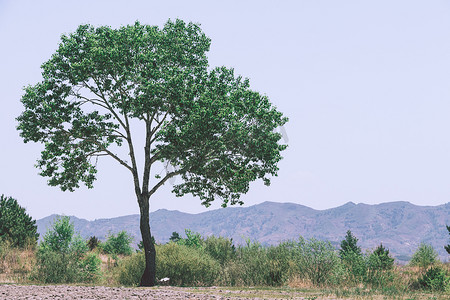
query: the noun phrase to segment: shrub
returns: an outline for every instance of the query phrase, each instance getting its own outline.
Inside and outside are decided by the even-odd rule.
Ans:
[[[184,245],[190,247],[201,248],[203,240],[200,234],[199,233],[195,233],[188,229],[185,229],[186,238],[184,239],[179,239],[177,243],[181,245]]]
[[[377,287],[386,286],[392,282],[393,276],[392,270],[394,265],[394,259],[389,256],[389,250],[384,247],[381,243],[374,251],[367,256],[366,261],[367,267],[367,271],[365,281]]]
[[[156,250],[156,264],[157,278],[161,278],[166,277],[170,278],[172,284],[184,286],[188,285],[209,286],[213,284],[218,277],[220,271],[220,267],[219,263],[203,251],[194,247],[189,247],[185,245],[181,245],[174,243],[169,243],[164,245],[157,245]]]
[[[263,285],[278,286],[284,284],[289,277],[290,269],[288,250],[282,245],[268,247],[264,247],[257,243],[253,243],[247,240],[247,245],[238,247],[236,250],[235,259],[229,261],[224,266],[221,275],[221,283],[228,285]]]
[[[432,246],[424,243],[421,243],[416,251],[413,255],[411,259],[410,264],[412,266],[416,266],[420,267],[426,270],[429,266],[438,262],[438,255]]]
[[[209,236],[204,240],[202,244],[204,251],[217,261],[223,266],[227,262],[235,258],[236,254],[236,250],[232,240],[227,238],[221,237]]]
[[[74,236],[74,229],[68,216],[55,219],[51,229],[48,230],[44,237],[43,241],[39,246],[36,256],[37,262],[32,279],[46,283],[94,282],[101,276],[100,269],[100,259],[93,253],[86,255],[88,248],[86,241],[78,235]]]
[[[363,255],[360,248],[357,244],[358,239],[348,230],[346,234],[345,239],[341,241],[341,248],[339,251],[339,255],[343,264],[344,268],[346,269],[349,282],[355,283],[359,282],[363,279],[365,275],[366,267]]]
[[[327,241],[321,241],[313,238],[306,240],[302,237],[300,237],[298,242],[293,245],[293,250],[294,260],[300,274],[304,274],[314,285],[321,285],[331,283],[335,281],[335,275],[338,271],[340,266],[339,258],[333,246]]]
[[[141,277],[144,271],[145,267],[145,258],[143,252],[139,252],[126,257],[119,262],[117,280],[121,285],[130,286],[136,286],[140,283]]]
[[[1,195],[0,198],[0,237],[3,241],[6,239],[10,241],[13,247],[23,248],[27,246],[35,246],[39,237],[37,230],[36,221],[34,220],[26,213],[25,208],[21,207],[15,199]]]
[[[130,255],[134,252],[130,245],[133,239],[132,237],[128,235],[126,231],[121,231],[116,235],[110,234],[107,239],[102,248],[105,253],[119,255],[119,254],[126,255]]]
[[[428,269],[424,275],[420,278],[418,280],[419,285],[422,289],[434,291],[444,291],[450,287],[450,278],[446,274],[445,270],[439,266],[435,266]]]
[[[90,251],[92,251],[97,248],[100,244],[100,240],[95,236],[91,236],[87,242],[87,245]]]
[[[79,277],[80,281],[85,282],[96,282],[100,279],[102,274],[101,273],[100,269],[101,265],[101,261],[99,257],[96,253],[88,253],[82,260],[79,265]]]
[[[68,253],[74,232],[74,227],[72,223],[70,223],[70,218],[66,216],[61,217],[57,217],[54,222],[51,229],[47,230],[42,243],[40,245],[41,247],[49,250],[55,252],[64,253]]]

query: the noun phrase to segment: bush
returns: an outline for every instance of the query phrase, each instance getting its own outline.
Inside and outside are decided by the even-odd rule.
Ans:
[[[201,248],[203,240],[200,234],[199,233],[195,233],[188,229],[185,230],[186,238],[184,239],[179,239],[177,242],[177,244],[184,245],[190,247],[194,247],[198,249]]]
[[[432,246],[424,243],[421,243],[416,251],[413,255],[411,260],[410,263],[411,266],[417,266],[426,269],[431,265],[436,263],[440,260],[438,260],[438,255]]]
[[[363,255],[360,248],[357,244],[358,239],[348,230],[346,234],[345,239],[341,241],[341,248],[338,252],[344,267],[347,272],[347,277],[348,281],[352,283],[356,283],[362,281],[365,275],[366,271],[366,267]]]
[[[85,257],[80,261],[79,268],[78,276],[80,281],[85,282],[90,282],[88,283],[96,282],[100,279],[102,274],[101,271],[101,261],[99,257],[96,253],[87,253]]]
[[[221,264],[222,266],[229,261],[236,257],[236,250],[232,240],[227,238],[221,237],[209,236],[204,240],[202,244],[204,251]]]
[[[92,251],[97,248],[100,244],[100,240],[95,236],[91,236],[87,242],[87,245],[90,251]]]
[[[367,256],[366,261],[367,267],[367,271],[365,281],[377,287],[381,287],[386,286],[392,282],[393,278],[393,274],[391,271],[394,265],[394,259],[389,256],[389,250],[384,247],[381,243],[374,251]]]
[[[140,283],[141,277],[144,271],[145,267],[145,258],[143,252],[139,252],[124,258],[119,262],[117,279],[119,284],[127,286],[136,286]]]
[[[103,245],[103,250],[105,253],[119,255],[130,255],[134,252],[130,245],[133,239],[132,237],[128,235],[126,231],[121,231],[116,235],[110,234],[107,239],[107,240]]]
[[[300,274],[304,274],[314,285],[321,285],[335,282],[335,275],[338,271],[340,266],[339,258],[333,246],[327,241],[321,241],[313,238],[306,240],[302,237],[300,237],[298,242],[293,245],[293,250],[294,260]]]
[[[439,266],[435,266],[428,269],[424,275],[418,280],[419,285],[422,289],[434,291],[444,291],[450,287],[450,278],[446,274],[445,270]]]
[[[235,258],[224,265],[221,275],[221,284],[232,285],[255,285],[260,286],[264,285],[279,286],[285,283],[289,277],[289,272],[290,268],[288,251],[283,245],[267,247],[263,247],[258,243],[253,243],[247,240],[247,245],[238,247],[236,251]]]
[[[29,246],[35,246],[39,237],[37,230],[36,221],[31,218],[26,212],[24,208],[21,207],[15,199],[1,195],[0,198],[0,239],[10,241],[12,246],[22,248]]]
[[[74,229],[68,216],[55,219],[51,229],[45,234],[43,242],[40,244],[36,256],[37,262],[32,279],[46,283],[62,283],[85,282],[93,282],[101,277],[100,266],[101,262],[97,255],[91,253],[87,255],[88,247],[85,240],[78,235],[74,236]]]
[[[200,249],[170,242],[168,244],[156,246],[156,264],[157,278],[169,277],[172,284],[184,286],[188,285],[205,286],[209,286],[213,284],[218,277],[220,270],[220,264],[210,256]]]
[[[74,227],[72,223],[70,223],[70,218],[66,216],[61,217],[57,217],[54,222],[51,229],[47,230],[43,241],[40,245],[41,248],[44,248],[54,252],[63,253],[68,253],[73,236],[74,232]]]

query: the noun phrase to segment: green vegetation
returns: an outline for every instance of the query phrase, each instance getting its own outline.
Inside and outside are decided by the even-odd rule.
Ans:
[[[358,252],[357,238],[349,231],[343,240],[352,242],[340,245],[353,245],[345,249],[357,249],[347,251],[334,248],[330,242],[300,237],[298,240],[287,241],[275,246],[265,246],[248,240],[246,244],[235,246],[229,238],[211,236],[204,238],[200,234],[186,230],[186,238],[179,236],[176,242],[172,241],[166,244],[157,244],[157,278],[170,278],[169,284],[180,286],[225,286],[229,289],[253,286],[269,289],[273,287],[285,289],[301,289],[307,291],[315,291],[310,298],[332,295],[345,298],[369,298],[376,294],[399,299],[425,299],[438,296],[448,297],[450,290],[450,265],[440,263],[437,259],[425,268],[423,263],[400,267],[395,265],[388,249],[381,244],[372,251]],[[93,238],[85,240],[74,234],[73,226],[67,216],[56,220],[36,250],[13,250],[5,241],[0,246],[0,268],[3,273],[10,273],[10,278],[16,282],[59,283],[89,283],[115,285],[136,286],[140,284],[141,275],[145,268],[144,251],[129,252],[122,249],[128,249],[131,240],[126,232],[110,235],[107,241],[89,250],[88,244],[92,244]],[[421,257],[434,256],[427,245],[421,245],[415,255]]]
[[[36,265],[31,275],[32,279],[46,283],[62,283],[85,282],[94,282],[101,276],[100,269],[101,262],[97,254],[93,253],[87,253],[89,248],[85,240],[78,235],[74,235],[74,229],[69,217],[65,216],[56,219],[52,226],[52,228],[48,230],[38,248],[36,255]]]
[[[410,261],[410,265],[413,266],[417,266],[422,268],[425,269],[434,264],[438,261],[438,255],[437,253],[432,246],[424,243],[421,243],[414,254],[413,255]]]
[[[118,233],[116,234],[118,235],[111,234],[108,236],[106,242],[102,244],[102,248],[104,252],[108,254],[123,255],[130,255],[133,253],[133,249],[131,248],[130,244],[132,241],[132,237],[128,235],[126,231],[122,231]]]
[[[223,199],[222,205],[242,203],[240,196],[248,191],[251,182],[260,180],[269,185],[271,176],[277,175],[281,153],[288,146],[279,144],[282,135],[274,130],[288,121],[272,104],[266,96],[250,89],[250,81],[234,74],[234,70],[226,67],[210,68],[207,56],[211,42],[198,25],[177,19],[168,21],[162,28],[137,23],[115,29],[105,26],[80,25],[75,32],[62,36],[56,51],[47,62],[42,63],[42,81],[26,87],[21,101],[25,109],[18,119],[18,129],[25,142],[35,142],[45,145],[36,166],[41,170],[40,175],[49,178],[49,185],[72,191],[83,184],[92,189],[97,173],[97,159],[108,155],[129,171],[141,214],[140,226],[146,264],[140,284],[144,286],[154,286],[156,278],[156,252],[149,225],[149,208],[151,196],[172,177],[179,176],[181,183],[173,186],[173,191],[178,197],[188,194],[198,197],[203,205],[208,206],[215,199]],[[137,121],[145,130],[140,138],[145,144],[140,154],[134,139],[139,135],[131,129]],[[151,172],[157,164],[166,166],[165,175]],[[119,155],[114,147],[126,146],[126,154]],[[139,169],[138,157],[142,158],[143,169]]]
[[[0,240],[4,241],[8,240],[11,246],[22,248],[29,246],[35,246],[40,234],[36,233],[37,229],[36,222],[26,213],[25,208],[21,207],[15,199],[1,195],[0,198]]]

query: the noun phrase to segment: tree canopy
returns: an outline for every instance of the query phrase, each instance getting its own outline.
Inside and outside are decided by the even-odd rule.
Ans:
[[[173,186],[173,191],[178,197],[189,193],[200,198],[203,205],[208,206],[214,199],[220,199],[223,205],[242,203],[239,196],[248,191],[250,182],[260,179],[268,186],[271,176],[276,176],[281,155],[286,146],[278,143],[282,135],[274,130],[288,121],[270,102],[268,97],[250,89],[249,80],[235,75],[233,69],[224,67],[209,68],[206,54],[210,46],[210,40],[196,24],[170,20],[161,28],[137,23],[116,29],[106,26],[96,28],[90,25],[81,25],[74,33],[63,35],[56,53],[42,65],[42,82],[26,87],[22,100],[25,110],[18,118],[18,129],[25,142],[40,142],[45,147],[37,164],[41,175],[49,178],[48,184],[71,192],[83,183],[91,189],[97,173],[97,158],[108,155],[130,171],[141,213],[141,229],[146,256],[151,257],[154,253],[148,221],[149,199],[167,180],[178,175],[183,181]],[[136,123],[141,123],[145,130],[140,139],[144,144],[142,163],[137,160]],[[162,176],[151,170],[156,163],[168,166],[166,174]],[[126,146],[126,154],[118,148]]]

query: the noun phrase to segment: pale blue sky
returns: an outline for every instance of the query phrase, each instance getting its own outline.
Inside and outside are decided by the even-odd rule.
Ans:
[[[0,194],[16,197],[34,218],[60,213],[91,219],[139,213],[128,171],[109,159],[100,161],[99,178],[93,190],[81,189],[71,194],[49,186],[34,167],[41,145],[23,143],[18,135],[15,118],[23,111],[20,101],[23,86],[40,81],[40,66],[55,50],[62,34],[74,31],[78,25],[85,23],[117,27],[138,21],[153,25],[162,25],[171,17],[199,23],[204,31],[213,41],[209,55],[211,66],[223,65],[235,68],[237,73],[250,78],[252,88],[268,95],[273,103],[291,119],[285,128],[289,139],[289,146],[280,165],[279,175],[268,188],[259,183],[253,184],[249,193],[242,198],[248,206],[265,201],[293,202],[319,209],[334,207],[350,201],[371,204],[393,201],[407,201],[421,205],[436,205],[450,202],[450,1],[337,1],[118,1],[16,1],[0,0],[0,78],[2,106],[0,112]],[[170,192],[170,186],[166,186],[152,198],[151,211],[162,208],[193,212],[205,211],[198,200],[190,197],[176,198]]]

